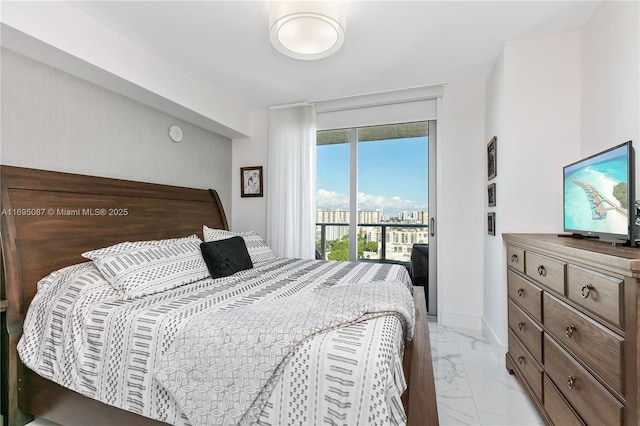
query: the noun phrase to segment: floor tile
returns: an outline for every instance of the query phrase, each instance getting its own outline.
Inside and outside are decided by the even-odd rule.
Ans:
[[[519,415],[513,416],[507,416],[500,414],[479,410],[478,409],[481,425],[510,426],[544,426],[544,423],[537,414],[534,416]]]
[[[459,405],[454,402],[444,401],[438,400],[438,413],[440,426],[469,425],[478,425],[481,421],[475,408],[476,407],[471,408],[466,406]]]
[[[505,365],[505,359],[496,355],[488,341],[480,331],[441,326],[431,318],[429,324],[436,391],[440,423],[446,425],[539,425],[544,424],[536,410],[515,377],[508,374]]]

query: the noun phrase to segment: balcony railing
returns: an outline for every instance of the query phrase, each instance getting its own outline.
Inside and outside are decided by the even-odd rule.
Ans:
[[[382,263],[389,262],[406,264],[410,262],[410,255],[413,244],[424,244],[428,243],[428,224],[381,223],[361,223],[357,225],[359,229],[358,235],[368,234],[365,228],[379,228],[380,232],[376,234],[373,241],[379,243],[374,257],[358,257],[358,261],[380,262]],[[323,259],[327,259],[327,231],[329,227],[346,227],[344,231],[337,232],[338,238],[334,235],[331,241],[340,240],[344,235],[348,235],[348,230],[349,224],[345,223],[316,223],[316,241],[320,241],[319,252]],[[396,239],[392,238],[389,242],[389,236],[395,230],[399,230],[393,235]],[[421,229],[424,229],[424,236],[419,234]],[[388,253],[387,249],[393,247],[393,251]],[[368,256],[372,256],[373,252],[369,252]]]

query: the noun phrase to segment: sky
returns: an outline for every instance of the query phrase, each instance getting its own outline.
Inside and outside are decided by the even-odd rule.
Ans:
[[[358,209],[363,210],[383,208],[385,215],[394,216],[400,211],[426,210],[428,197],[428,137],[419,137],[391,140],[364,142],[358,143]],[[349,145],[345,144],[323,145],[317,147],[317,170],[316,191],[317,209],[349,209]]]

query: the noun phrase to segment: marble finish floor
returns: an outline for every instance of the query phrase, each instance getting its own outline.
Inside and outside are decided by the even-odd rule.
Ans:
[[[525,394],[515,376],[509,375],[505,367],[505,359],[495,353],[481,331],[440,326],[433,317],[429,319],[430,338],[440,425],[545,425],[534,407]]]

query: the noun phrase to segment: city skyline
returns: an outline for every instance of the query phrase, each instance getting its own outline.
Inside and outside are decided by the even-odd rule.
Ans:
[[[383,209],[386,215],[394,216],[403,211],[415,211],[428,210],[428,137],[423,137],[361,142],[358,145],[358,210]],[[316,200],[318,209],[349,209],[349,143],[320,145],[317,148],[317,162]]]
[[[399,214],[397,222],[385,220],[382,210],[358,210],[358,226],[357,230],[358,238],[358,258],[370,259],[382,259],[409,262],[414,244],[428,244],[428,211],[406,211]],[[341,209],[316,209],[316,248],[330,260],[349,260],[349,231],[350,211]]]
[[[385,213],[384,209],[358,209],[358,224],[367,224],[388,223],[392,219],[396,219],[402,223],[417,223],[428,224],[428,210],[402,210],[397,212],[393,216]],[[341,208],[335,209],[328,209],[316,208],[316,223],[349,223],[350,210]]]

